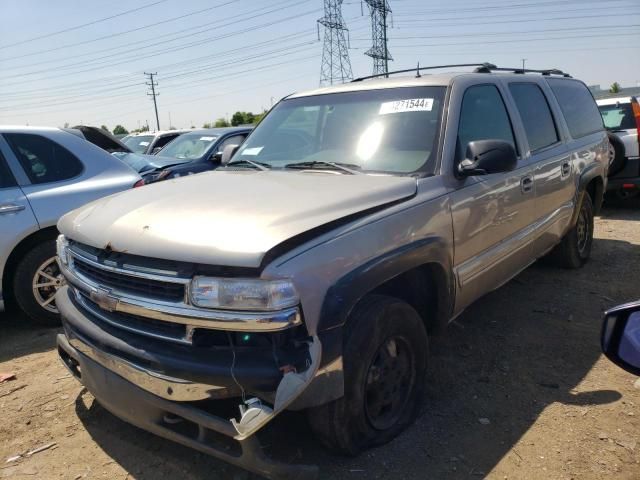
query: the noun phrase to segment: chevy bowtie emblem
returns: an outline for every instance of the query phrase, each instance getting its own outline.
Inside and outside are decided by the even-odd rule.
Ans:
[[[118,299],[111,296],[110,295],[108,290],[100,289],[91,292],[90,297],[93,302],[103,309],[109,311],[114,311],[116,308],[118,303]]]

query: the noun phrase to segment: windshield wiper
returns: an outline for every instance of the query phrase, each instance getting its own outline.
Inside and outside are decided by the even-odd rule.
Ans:
[[[360,169],[361,167],[357,165],[338,162],[316,161],[305,161],[303,162],[290,163],[286,165],[285,164],[285,168],[296,169],[312,169],[317,167],[326,169],[328,167],[346,172],[350,174],[359,174],[363,173],[354,168]]]
[[[246,159],[240,159],[242,160],[233,161],[226,164],[225,167],[236,165],[249,165],[263,171],[267,170],[272,167],[268,164],[263,162],[258,162]]]

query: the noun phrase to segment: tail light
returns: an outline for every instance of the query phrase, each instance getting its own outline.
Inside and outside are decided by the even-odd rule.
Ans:
[[[640,105],[637,97],[631,97],[631,104],[636,126],[636,132],[638,136],[638,141],[640,145]]]
[[[133,189],[134,188],[140,187],[145,185],[145,183],[144,179],[140,179],[133,185]]]

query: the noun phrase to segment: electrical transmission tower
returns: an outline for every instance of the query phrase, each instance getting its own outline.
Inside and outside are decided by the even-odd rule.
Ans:
[[[153,99],[157,124],[157,130],[160,131],[159,117],[158,113],[156,97],[159,96],[159,93],[156,93],[155,88],[159,84],[153,80],[155,74],[157,77],[157,72],[153,73],[147,73],[143,73],[148,76],[149,82],[145,84],[151,87],[151,92],[148,92],[147,95],[151,96]]]
[[[341,7],[343,0],[324,0],[324,17],[318,20],[319,24],[325,27],[320,84],[325,85],[336,83],[343,83],[353,79],[352,72],[348,51],[347,39],[348,31],[342,18]]]
[[[375,75],[388,73],[388,61],[393,59],[389,53],[387,42],[387,18],[391,11],[387,0],[364,0],[368,5],[370,10],[372,29],[372,36],[373,46],[364,54],[373,58],[373,74]]]

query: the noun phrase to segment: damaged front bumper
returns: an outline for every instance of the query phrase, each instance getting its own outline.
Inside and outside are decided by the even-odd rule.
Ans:
[[[155,352],[151,354],[133,339],[122,339],[122,331],[115,337],[107,326],[92,321],[74,299],[74,295],[69,287],[64,287],[57,293],[56,302],[62,316],[65,334],[57,336],[58,348],[61,359],[74,376],[86,387],[105,408],[124,420],[139,427],[268,478],[279,479],[309,479],[317,477],[317,467],[281,464],[265,456],[254,434],[299,397],[317,376],[321,358],[320,340],[314,336],[309,342],[309,367],[303,372],[290,372],[283,375],[275,369],[267,369],[260,358],[232,358],[233,365],[239,360],[237,378],[229,379],[228,358],[222,358],[217,368],[226,369],[226,378],[211,365],[207,375],[193,367],[194,362],[186,363],[179,350],[189,353],[183,346],[175,346],[176,352]],[[247,391],[252,394],[263,389],[270,390],[273,379],[277,378],[272,396],[260,395],[263,400],[267,398],[273,406],[262,405],[249,407],[239,420],[220,417],[200,407],[197,400],[233,397],[237,393],[233,384],[246,382],[253,386]],[[253,367],[263,370],[256,374]]]

